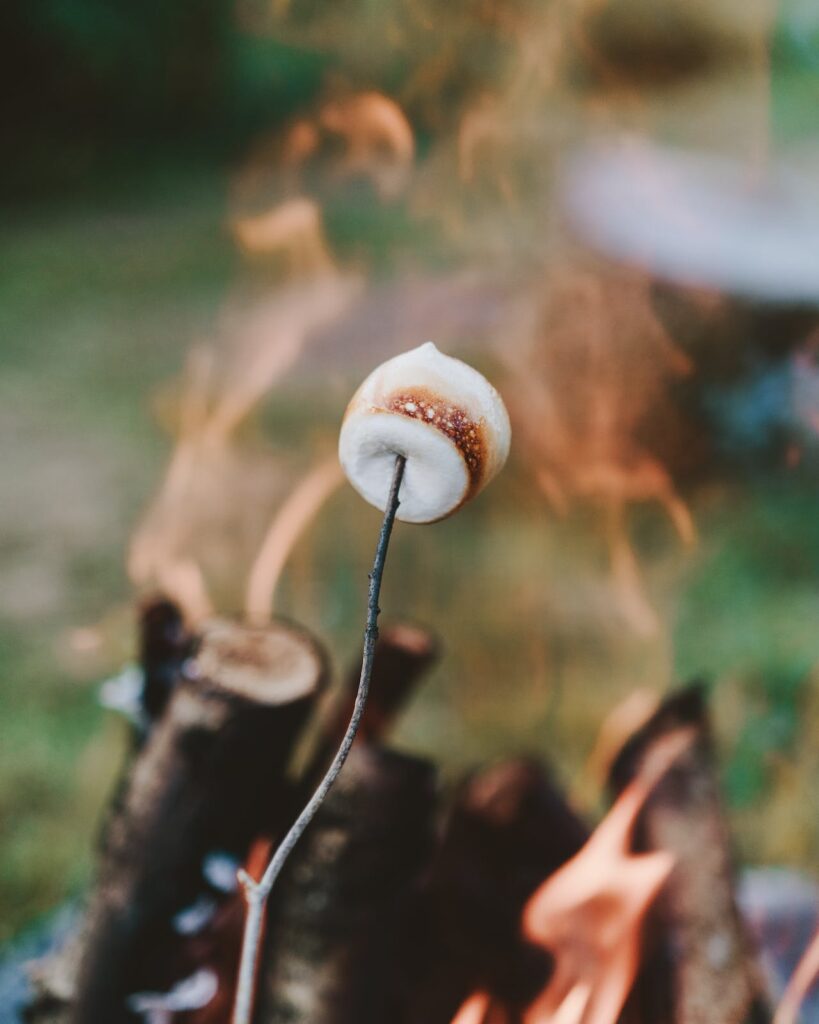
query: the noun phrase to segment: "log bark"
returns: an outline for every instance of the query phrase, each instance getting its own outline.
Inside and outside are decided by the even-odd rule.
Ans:
[[[139,644],[139,665],[143,679],[138,708],[130,722],[128,751],[100,827],[97,848],[104,848],[110,823],[119,816],[134,759],[146,741],[153,727],[162,715],[179,678],[185,661],[194,653],[196,638],[187,628],[180,608],[171,600],[160,596],[146,601],[140,609],[138,630]]]
[[[121,816],[134,759],[145,742],[153,725],[161,716],[176,685],[184,662],[192,655],[195,645],[195,636],[187,629],[181,610],[175,602],[160,595],[147,600],[140,606],[138,624],[138,662],[144,681],[140,700],[141,710],[140,721],[132,720],[129,730],[127,754],[102,819],[96,843],[98,852],[105,848],[110,825]],[[85,940],[83,927],[55,951],[30,966],[33,995],[26,1019],[46,1024],[65,1021],[74,997]]]
[[[624,746],[612,764],[609,781],[616,795],[640,772],[656,742],[682,729],[696,728],[698,739],[674,764],[648,800],[635,829],[635,843],[639,850],[666,850],[675,856],[676,865],[654,912],[653,927],[669,941],[649,958],[636,987],[635,1000],[641,1001],[640,1018],[647,1021],[673,1020],[673,1024],[764,1024],[771,1019],[752,945],[742,922],[735,898],[735,873],[728,832],[717,783],[714,756],[703,690],[697,685],[672,694]]]
[[[573,856],[589,837],[587,828],[565,802],[539,761],[517,759],[496,765],[470,778],[457,795],[416,916],[406,958],[412,962],[415,982],[407,998],[410,1024],[449,1024],[464,1001],[475,991],[486,992],[512,1012],[523,1009],[543,987],[551,966],[545,953],[521,939],[520,918],[525,903],[544,879]]]
[[[143,603],[140,613],[139,644],[139,660],[144,676],[142,703],[147,718],[152,724],[162,716],[178,680],[180,671],[186,659],[193,654],[196,639],[186,626],[182,612],[178,605],[171,600],[160,596]]]
[[[400,1021],[403,989],[398,973],[402,967],[398,940],[431,846],[434,805],[434,770],[428,762],[370,745],[356,744],[333,789],[287,865],[274,892],[256,1021],[260,1024],[380,1024]]]
[[[265,629],[251,629],[219,620],[205,627],[195,658],[189,660],[163,714],[135,760],[120,807],[109,825],[83,935],[83,953],[70,1024],[115,1024],[136,1019],[125,1006],[128,995],[138,991],[161,991],[179,979],[170,976],[165,951],[172,945],[171,918],[202,892],[202,862],[208,853],[225,850],[243,858],[253,837],[267,829],[285,788],[284,773],[294,742],[326,678],[326,661],[320,648],[305,632],[280,622]]]
[[[426,629],[405,623],[399,623],[381,629],[376,646],[368,700],[356,739],[356,743],[374,743],[384,739],[424,675],[440,656],[440,646],[436,637]],[[361,664],[360,659],[348,671],[340,697],[322,727],[321,734],[304,775],[306,787],[310,789],[326,768],[338,747],[350,720],[360,677]]]

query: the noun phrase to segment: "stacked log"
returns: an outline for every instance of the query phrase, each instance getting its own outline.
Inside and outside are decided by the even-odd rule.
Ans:
[[[652,958],[646,960],[635,994],[642,1002],[642,1019],[654,1021],[672,1020],[674,1024],[765,1024],[771,1019],[756,958],[736,902],[736,876],[728,831],[719,793],[713,747],[702,686],[694,685],[671,695],[629,739],[611,765],[610,780],[613,791],[618,794],[648,763],[653,749],[667,737],[694,728],[697,740],[680,756],[650,796],[636,828],[638,850],[666,850],[674,856],[675,867],[658,904],[652,929],[665,938]]]
[[[437,822],[434,766],[384,745],[396,717],[437,655],[437,641],[417,626],[386,629],[377,647],[370,701],[347,765],[286,865],[272,893],[260,966],[254,1024],[517,1024],[528,1021],[553,972],[552,951],[524,939],[521,916],[536,889],[584,847],[590,831],[567,803],[540,759],[520,757],[479,770],[457,788],[444,822]],[[327,662],[319,645],[303,630],[282,622],[255,628],[222,621],[207,623],[194,642],[171,606],[154,607],[145,622],[146,727],[137,739],[104,832],[97,878],[82,927],[68,951],[41,970],[38,995],[28,1018],[38,1024],[228,1023],[230,1017],[245,909],[235,876],[239,864],[257,878],[338,744],[349,715],[360,666],[352,666],[299,778],[287,775],[293,751],[327,678]],[[610,765],[610,785],[615,796],[640,775],[648,778],[660,749],[677,735],[695,736],[648,796],[634,831],[634,852],[664,851],[676,864],[646,924],[642,969],[618,1024],[767,1024],[770,1017],[755,959],[736,906],[731,849],[719,797],[703,691],[696,686],[672,695],[629,738]]]
[[[587,828],[567,804],[540,761],[522,758],[502,762],[476,774],[458,790],[419,905],[415,931],[409,935],[407,958],[414,965],[412,991],[407,993],[408,1019],[413,1024],[449,1024],[462,1002],[475,990],[489,991],[508,1007],[522,1008],[542,988],[551,964],[541,951],[523,941],[519,924],[524,905],[543,879],[578,852],[588,836]]]
[[[308,1024],[372,1024],[401,1020],[401,939],[431,847],[435,805],[434,770],[429,762],[368,744],[357,744],[324,805],[292,856],[280,880],[272,911],[258,1019],[259,1024],[284,1024],[295,1020]]]

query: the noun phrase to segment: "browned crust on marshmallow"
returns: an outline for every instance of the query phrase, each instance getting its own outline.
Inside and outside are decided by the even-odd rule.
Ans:
[[[449,401],[431,389],[420,387],[412,387],[395,391],[386,397],[381,409],[421,421],[438,430],[450,438],[462,454],[469,478],[469,486],[464,501],[473,496],[481,488],[487,465],[487,440],[484,420],[476,421],[461,407]]]

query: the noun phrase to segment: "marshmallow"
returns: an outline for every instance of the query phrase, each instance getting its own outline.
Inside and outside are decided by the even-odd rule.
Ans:
[[[339,459],[351,484],[368,502],[383,511],[387,503],[397,455],[406,456],[397,518],[407,522],[428,523],[447,517],[486,486],[503,467],[509,451],[511,432],[508,414],[499,393],[479,372],[461,361],[442,354],[431,341],[383,363],[366,378],[347,407],[339,439]]]

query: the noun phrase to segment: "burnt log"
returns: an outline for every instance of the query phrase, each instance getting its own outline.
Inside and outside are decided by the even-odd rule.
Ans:
[[[370,745],[356,745],[332,790],[294,852],[274,890],[261,976],[256,1024],[378,1024],[400,1020],[403,992],[400,938],[430,852],[434,811],[434,770],[429,762]]]
[[[407,960],[412,961],[413,984],[407,998],[409,1024],[449,1024],[466,999],[476,991],[486,992],[513,1013],[521,1011],[544,986],[552,963],[546,954],[522,938],[520,922],[524,906],[541,882],[578,852],[590,834],[584,824],[569,807],[539,762],[523,758],[497,764],[467,780],[456,797],[417,912],[415,925],[408,938]]]
[[[128,1010],[127,999],[134,992],[163,990],[175,981],[167,952],[177,938],[171,930],[171,919],[202,891],[202,864],[209,853],[223,850],[243,859],[253,838],[268,829],[286,792],[285,772],[293,746],[327,675],[324,653],[307,633],[280,622],[259,630],[219,621],[206,625],[195,657],[187,661],[166,709],[133,764],[122,799],[108,826],[96,881],[83,929],[81,964],[69,1020],[73,1024],[114,1024],[138,1019]]]
[[[675,867],[653,911],[651,927],[656,935],[666,937],[647,961],[636,986],[633,1000],[641,1020],[654,1021],[672,1020],[674,1024],[765,1024],[771,1019],[753,946],[743,924],[735,897],[735,868],[717,781],[715,760],[703,688],[696,684],[671,695],[621,749],[610,768],[610,786],[615,795],[643,770],[657,744],[679,731],[695,729],[696,738],[651,792],[634,830],[636,851],[667,851],[675,857]]]

